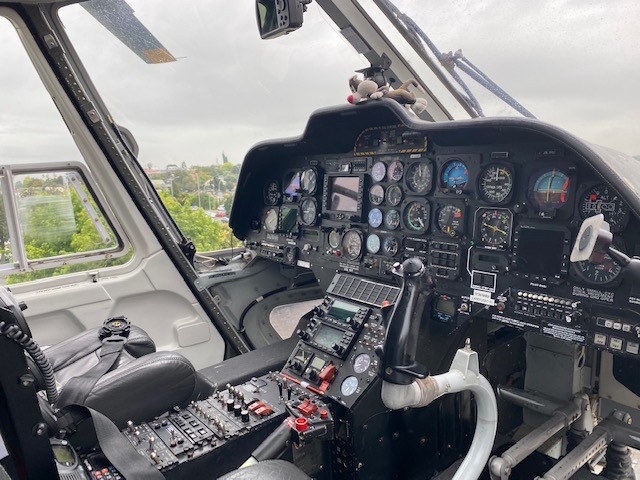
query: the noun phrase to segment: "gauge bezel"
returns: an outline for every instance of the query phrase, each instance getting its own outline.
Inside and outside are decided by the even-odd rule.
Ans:
[[[449,158],[441,167],[438,176],[440,188],[446,191],[453,192],[463,192],[470,183],[471,176],[471,172],[468,164],[462,157],[453,157]],[[444,180],[444,175],[448,167],[454,163],[460,163],[464,165],[466,169],[467,173],[467,179],[463,185],[449,186]]]
[[[354,261],[359,259],[362,255],[363,251],[363,235],[361,231],[356,229],[350,229],[346,230],[342,236],[340,244],[342,252],[342,256],[348,260]],[[354,234],[359,237],[360,247],[357,255],[350,255],[352,254],[347,255],[347,250],[344,245],[347,238],[350,234]]]
[[[306,226],[313,226],[317,223],[318,219],[318,203],[316,199],[312,197],[305,197],[300,201],[299,208],[299,224]],[[310,222],[306,222],[304,219],[304,206],[307,201],[313,203],[315,210],[315,214],[313,220]]]
[[[326,240],[327,238],[327,245],[332,249],[336,249],[341,247],[342,241],[342,234],[339,230],[334,228],[335,229],[328,230]],[[336,233],[338,237],[338,242],[334,245],[332,244],[330,239],[332,233]]]
[[[377,183],[384,181],[385,181],[387,174],[387,169],[388,167],[386,163],[382,161],[377,161],[375,162],[374,162],[371,168],[370,174],[373,181]],[[379,164],[380,164],[384,167],[384,171],[382,175],[382,177],[378,178],[374,176],[373,171],[374,171],[374,167]]]
[[[383,220],[383,224],[385,228],[385,229],[393,231],[397,230],[400,226],[402,222],[402,213],[399,209],[395,208],[391,208],[384,212]],[[391,214],[393,212],[397,212],[398,216],[398,222],[395,226],[391,226],[389,225],[387,220]]]
[[[403,231],[415,235],[422,235],[428,232],[430,229],[432,218],[432,212],[431,205],[429,201],[425,199],[420,199],[413,197],[409,197],[402,203],[401,214],[401,222]],[[423,230],[415,230],[409,227],[407,223],[406,216],[406,210],[414,203],[422,205],[426,209],[428,213],[428,219]]]
[[[578,264],[582,262],[578,262],[574,263],[571,263],[570,269],[570,273],[573,280],[581,284],[602,288],[611,289],[620,285],[623,280],[623,270],[620,266],[620,270],[613,279],[607,282],[600,282],[594,281],[587,276],[583,271],[579,269]],[[615,237],[618,239],[614,241],[614,247],[618,250],[626,254],[626,250],[624,246],[624,241],[619,237]]]
[[[442,202],[436,205],[436,207],[432,213],[432,218],[433,232],[450,239],[455,238],[460,238],[465,236],[467,231],[467,213],[465,205],[460,202],[448,201],[450,202]],[[461,210],[462,214],[461,227],[461,231],[456,231],[455,236],[445,232],[441,229],[439,218],[440,216],[440,212],[448,206],[452,206]]]
[[[398,183],[402,181],[404,177],[405,173],[405,165],[400,159],[396,159],[391,161],[387,167],[387,171],[385,177],[386,181],[392,183]],[[395,164],[400,165],[401,171],[400,178],[395,179],[391,175],[392,169],[391,167]]]
[[[370,227],[375,229],[379,228],[383,225],[385,213],[379,208],[375,207],[377,208],[373,208],[367,212],[367,222]],[[372,223],[371,222],[371,214],[375,211],[376,211],[380,213],[380,223],[376,225]]]
[[[502,162],[493,162],[485,165],[481,168],[476,180],[477,195],[479,200],[490,205],[503,205],[509,203],[515,195],[517,183],[516,182],[516,173],[513,165]],[[507,171],[511,176],[512,185],[510,191],[502,200],[498,201],[492,200],[486,197],[482,188],[482,182],[484,174],[492,167],[500,167]]]
[[[314,195],[318,189],[318,185],[320,181],[318,169],[314,167],[309,167],[302,170],[300,180],[300,186],[302,193],[309,195]],[[315,184],[314,188],[310,190],[306,190],[304,187],[304,177],[307,172],[313,172],[315,175]]]
[[[369,233],[365,241],[365,248],[369,254],[373,255],[377,255],[380,251],[382,247],[382,240],[380,236],[376,233]],[[373,237],[376,237],[378,242],[378,248],[374,251],[372,251],[369,247],[369,239]]]
[[[384,203],[386,194],[385,189],[383,185],[379,183],[376,183],[370,187],[368,191],[368,196],[369,202],[371,205],[378,206],[382,205]],[[379,188],[382,192],[381,199],[379,203],[374,202],[372,199],[371,193],[374,188]]]
[[[427,195],[432,191],[434,182],[434,173],[433,162],[428,159],[419,159],[414,161],[405,163],[404,179],[405,193],[407,195]],[[409,185],[410,171],[413,167],[420,164],[424,164],[428,167],[430,178],[427,188],[425,190],[417,191],[413,190]]]
[[[558,166],[557,164],[550,164],[536,169],[530,173],[528,180],[528,185],[526,195],[527,202],[534,210],[537,216],[544,218],[548,218],[553,216],[555,212],[573,211],[575,192],[575,187],[576,179],[569,165]],[[544,208],[543,205],[536,200],[534,196],[535,190],[535,186],[542,176],[553,170],[555,170],[568,177],[569,183],[566,194],[566,199],[562,204],[557,207]]]
[[[281,186],[279,181],[275,179],[271,179],[264,183],[263,190],[263,201],[266,206],[277,206],[282,198]],[[267,197],[268,186],[273,184],[277,185],[276,186],[276,193],[277,197],[274,203],[270,202]]]
[[[483,248],[494,250],[499,250],[501,251],[507,249],[511,246],[513,234],[513,228],[514,216],[512,211],[507,208],[487,208],[483,207],[477,209],[474,216],[474,238],[477,245]],[[485,242],[482,238],[482,226],[480,222],[482,215],[487,212],[505,212],[509,217],[509,227],[506,237],[506,243],[500,245],[496,245]]]
[[[266,233],[274,233],[278,230],[280,222],[280,213],[279,208],[275,206],[271,206],[271,207],[266,209],[263,215],[262,220],[262,227]],[[266,220],[268,216],[270,211],[274,211],[276,216],[276,224],[273,230],[268,229],[266,225]]]
[[[589,218],[583,214],[582,205],[585,198],[593,189],[605,187],[610,189],[619,199],[619,201],[623,202],[624,214],[621,224],[616,225],[609,223],[611,233],[616,233],[624,231],[628,225],[631,218],[631,210],[629,205],[619,193],[618,191],[605,182],[594,182],[586,185],[582,188],[577,196],[576,207],[576,216],[583,220]]]
[[[403,197],[403,191],[401,187],[398,183],[392,183],[386,189],[384,197],[387,204],[392,207],[396,207],[402,203]],[[389,197],[390,197],[390,192],[391,190],[399,192],[399,197],[397,203],[396,201],[392,202]]]
[[[400,242],[397,237],[396,237],[392,235],[386,235],[382,240],[381,248],[382,250],[382,254],[387,257],[393,258],[400,250],[400,246],[401,248]],[[397,247],[395,252],[393,254],[389,254],[389,253],[385,251],[384,246],[387,241],[395,241]]]

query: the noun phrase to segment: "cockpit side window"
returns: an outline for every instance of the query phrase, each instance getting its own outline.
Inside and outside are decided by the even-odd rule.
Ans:
[[[12,22],[0,12],[0,64],[12,67],[0,69],[0,82],[4,86],[0,91],[0,275],[5,283],[16,283],[125,263],[131,256],[129,245],[103,206],[103,197],[92,179],[86,164],[56,106],[57,99],[49,95],[24,47]]]

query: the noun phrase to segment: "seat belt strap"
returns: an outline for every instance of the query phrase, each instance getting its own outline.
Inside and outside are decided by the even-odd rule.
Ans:
[[[100,449],[109,461],[119,472],[124,479],[131,480],[165,480],[164,475],[142,455],[136,449],[124,436],[112,421],[101,413],[85,406],[76,404],[65,407],[63,416],[74,417],[78,414],[84,417],[91,417]]]
[[[59,399],[56,405],[59,408],[72,404],[83,404],[95,385],[101,377],[111,369],[118,359],[123,349],[127,339],[121,336],[111,336],[103,339],[100,354],[99,363],[83,374],[70,379],[63,388],[59,396]]]

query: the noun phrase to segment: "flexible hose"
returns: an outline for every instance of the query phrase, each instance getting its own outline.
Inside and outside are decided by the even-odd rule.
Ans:
[[[0,334],[8,338],[21,346],[29,355],[33,359],[43,376],[47,398],[51,405],[55,405],[58,399],[58,394],[53,368],[42,350],[36,342],[28,335],[21,330],[16,324],[0,321]]]

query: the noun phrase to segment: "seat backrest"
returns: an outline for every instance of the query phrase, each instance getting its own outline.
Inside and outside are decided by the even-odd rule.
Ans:
[[[31,331],[22,312],[27,306],[23,304],[20,304],[10,290],[5,286],[0,286],[0,308],[6,308],[12,313],[16,323],[21,330],[31,338]]]

